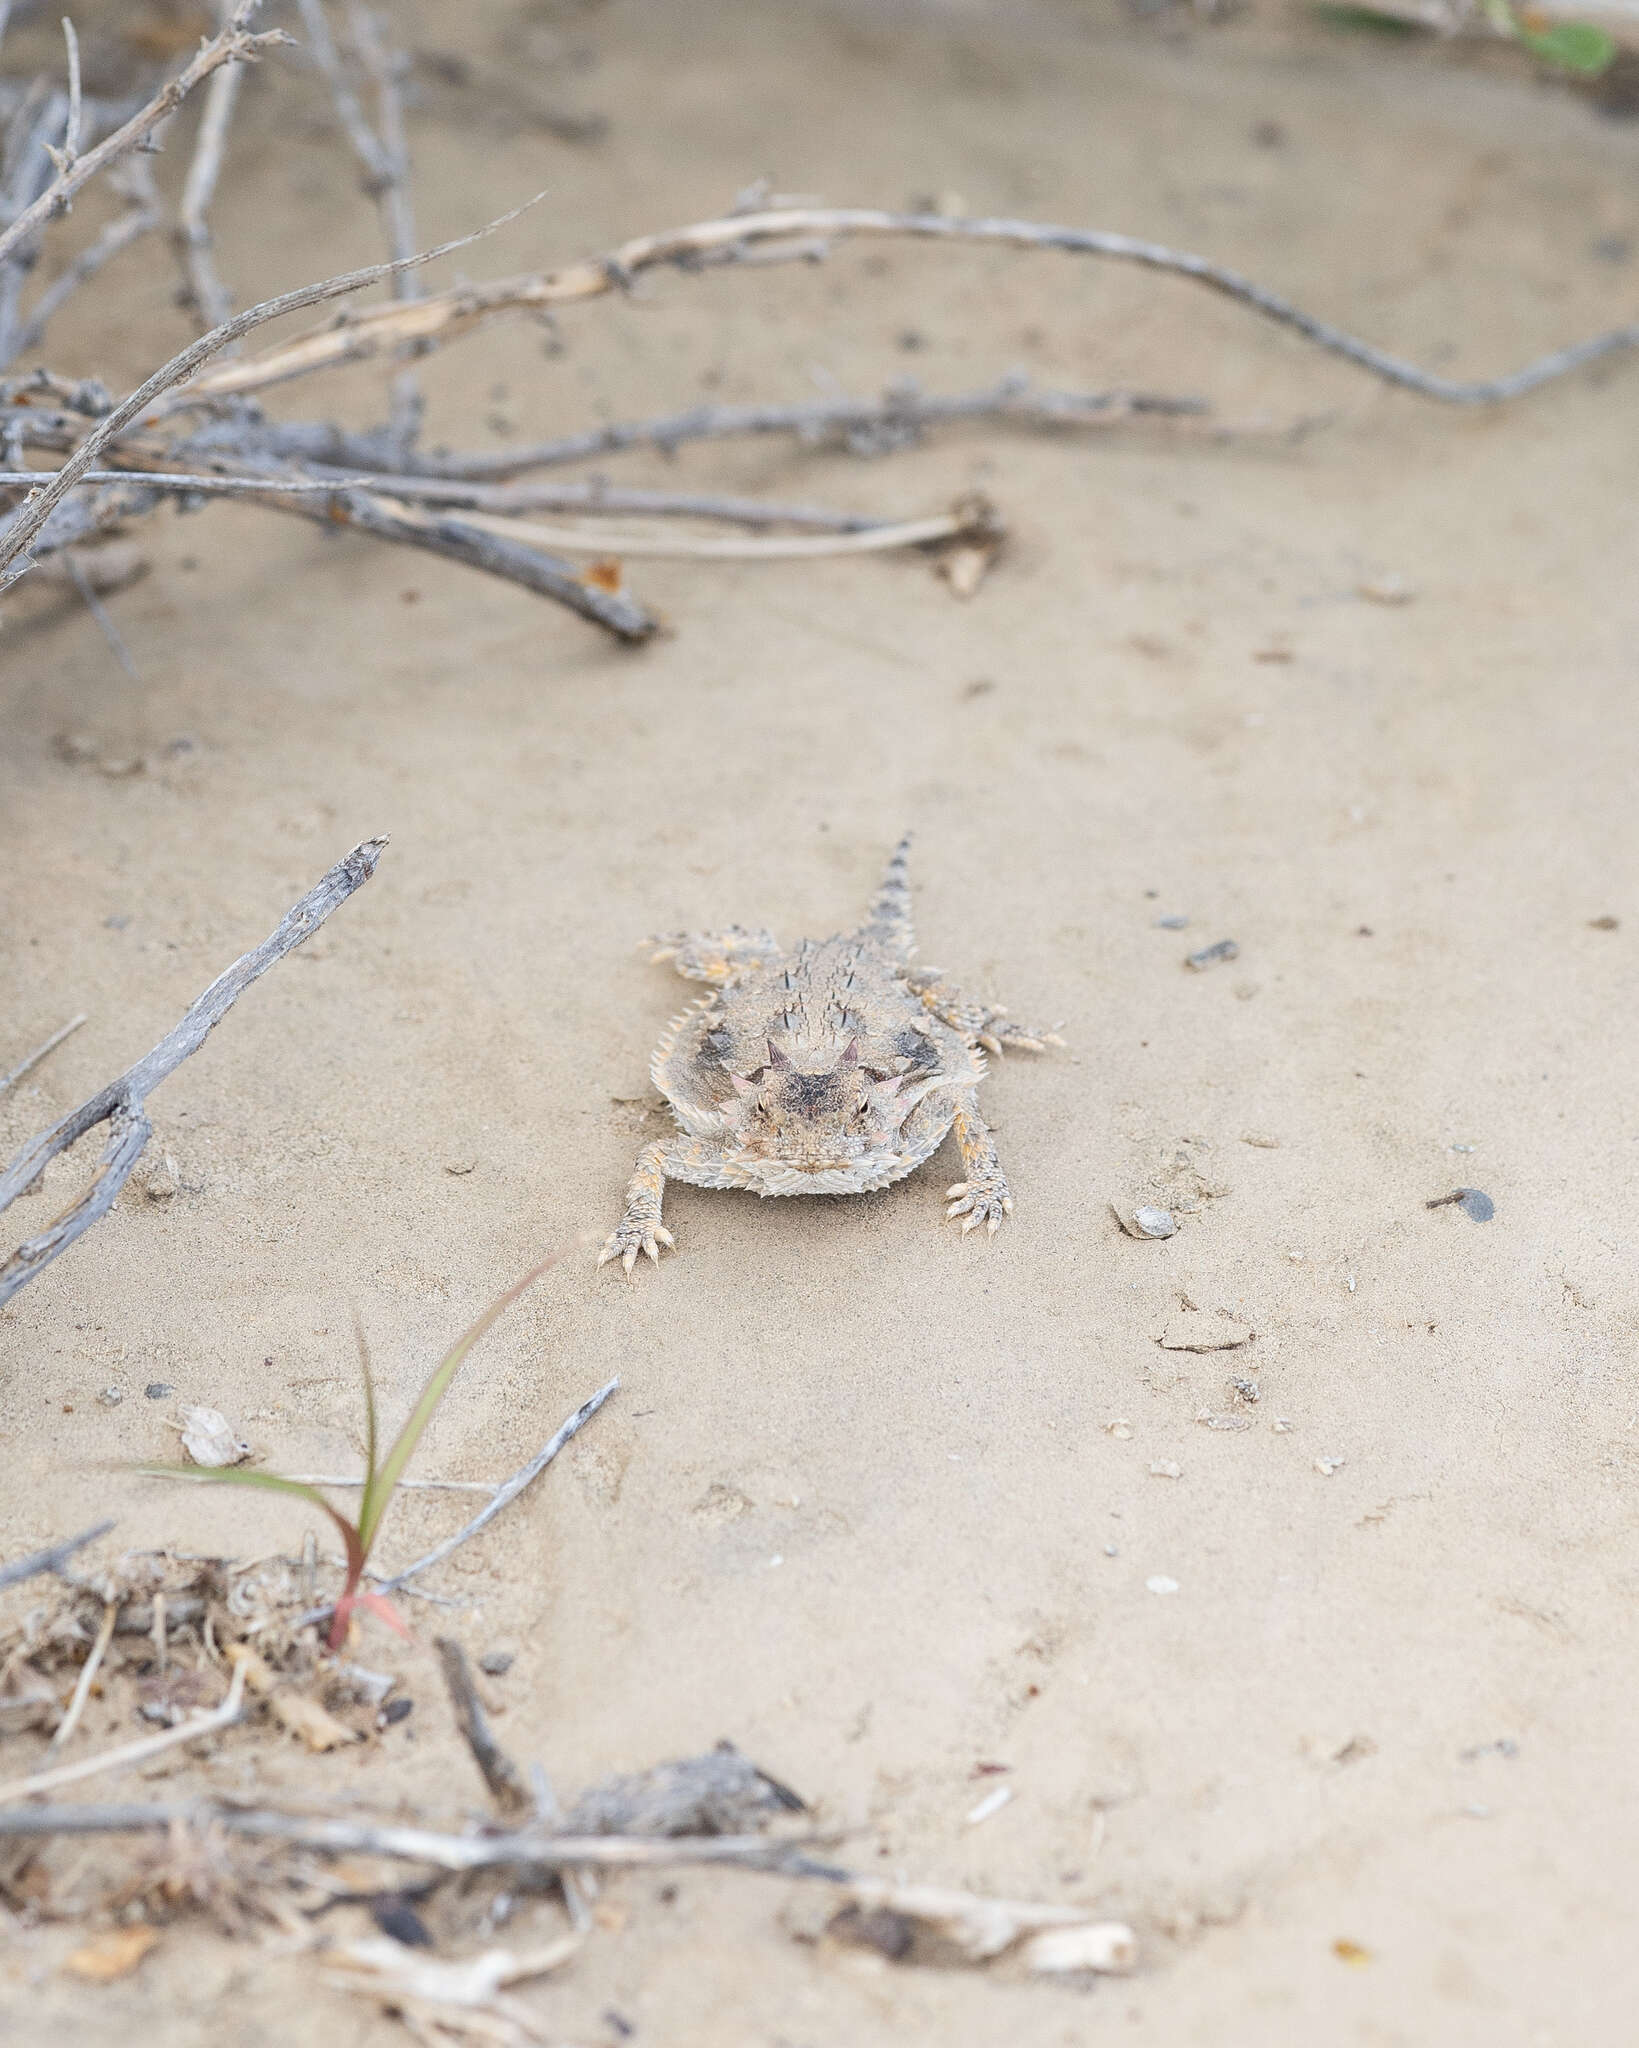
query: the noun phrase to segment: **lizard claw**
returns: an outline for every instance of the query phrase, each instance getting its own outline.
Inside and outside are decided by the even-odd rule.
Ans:
[[[672,1235],[657,1219],[628,1216],[608,1239],[601,1251],[597,1263],[601,1266],[619,1258],[627,1275],[632,1275],[640,1251],[652,1262],[658,1264],[661,1246],[674,1247],[675,1241]]]
[[[963,1235],[982,1224],[990,1235],[994,1235],[1004,1217],[1013,1213],[1013,1201],[1005,1181],[999,1175],[982,1183],[958,1183],[950,1192],[951,1204],[946,1214],[946,1221],[960,1218]]]

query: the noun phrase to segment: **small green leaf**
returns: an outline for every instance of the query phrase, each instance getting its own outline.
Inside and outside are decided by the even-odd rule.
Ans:
[[[1565,21],[1539,32],[1520,25],[1516,31],[1522,43],[1543,60],[1563,70],[1585,77],[1595,77],[1604,72],[1616,58],[1617,50],[1614,41],[1605,31],[1590,23]]]

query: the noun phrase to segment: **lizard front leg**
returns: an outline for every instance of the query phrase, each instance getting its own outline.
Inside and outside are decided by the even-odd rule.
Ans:
[[[992,1133],[979,1112],[975,1090],[968,1088],[955,1092],[953,1125],[966,1178],[949,1188],[947,1220],[961,1216],[964,1235],[982,1222],[993,1236],[1004,1216],[1012,1214],[1013,1202],[1007,1180],[1000,1166]]]
[[[599,1255],[599,1266],[619,1257],[630,1276],[640,1251],[657,1264],[661,1245],[674,1246],[674,1240],[661,1221],[661,1207],[672,1141],[652,1142],[640,1151],[626,1194],[625,1210],[621,1223],[609,1237]]]
[[[710,1143],[699,1138],[682,1135],[649,1143],[639,1154],[628,1188],[624,1216],[601,1250],[599,1265],[619,1258],[630,1276],[640,1251],[657,1264],[662,1246],[672,1247],[675,1241],[660,1220],[665,1181],[672,1179],[707,1188],[742,1188],[750,1184],[745,1173]]]
[[[771,966],[784,956],[777,940],[767,931],[730,926],[718,933],[658,935],[645,942],[656,949],[651,956],[655,963],[670,961],[680,976],[722,987],[761,967]]]
[[[1064,1046],[1064,1039],[1051,1030],[1020,1025],[1009,1020],[1004,1007],[984,1004],[968,998],[933,971],[911,969],[903,976],[908,987],[934,1016],[972,1041],[999,1055],[1008,1048],[1041,1052],[1048,1046]]]

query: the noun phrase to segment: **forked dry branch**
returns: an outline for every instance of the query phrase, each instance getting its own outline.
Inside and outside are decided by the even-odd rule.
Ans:
[[[107,1121],[111,1133],[91,1182],[49,1225],[26,1240],[0,1268],[1,1306],[111,1209],[153,1132],[145,1107],[151,1092],[195,1052],[249,985],[299,946],[373,874],[388,841],[375,837],[356,846],[292,907],[262,945],[241,957],[202,993],[180,1021],[143,1059],[24,1146],[0,1175],[0,1214],[36,1187],[48,1166],[98,1125]]]

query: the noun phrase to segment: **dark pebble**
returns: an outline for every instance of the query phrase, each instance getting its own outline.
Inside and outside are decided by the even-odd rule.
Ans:
[[[499,1677],[508,1672],[515,1661],[514,1653],[503,1651],[490,1651],[481,1656],[479,1660],[479,1669],[488,1676]]]
[[[430,1948],[434,1946],[433,1938],[423,1921],[406,1899],[400,1894],[385,1894],[370,1899],[370,1912],[378,1927],[395,1941],[409,1947]]]
[[[379,1724],[384,1727],[395,1725],[407,1718],[413,1710],[413,1699],[401,1696],[390,1700],[384,1705],[378,1717]]]
[[[174,1389],[170,1383],[156,1381],[147,1384],[144,1390],[146,1398],[153,1401],[168,1399],[172,1396]]]

